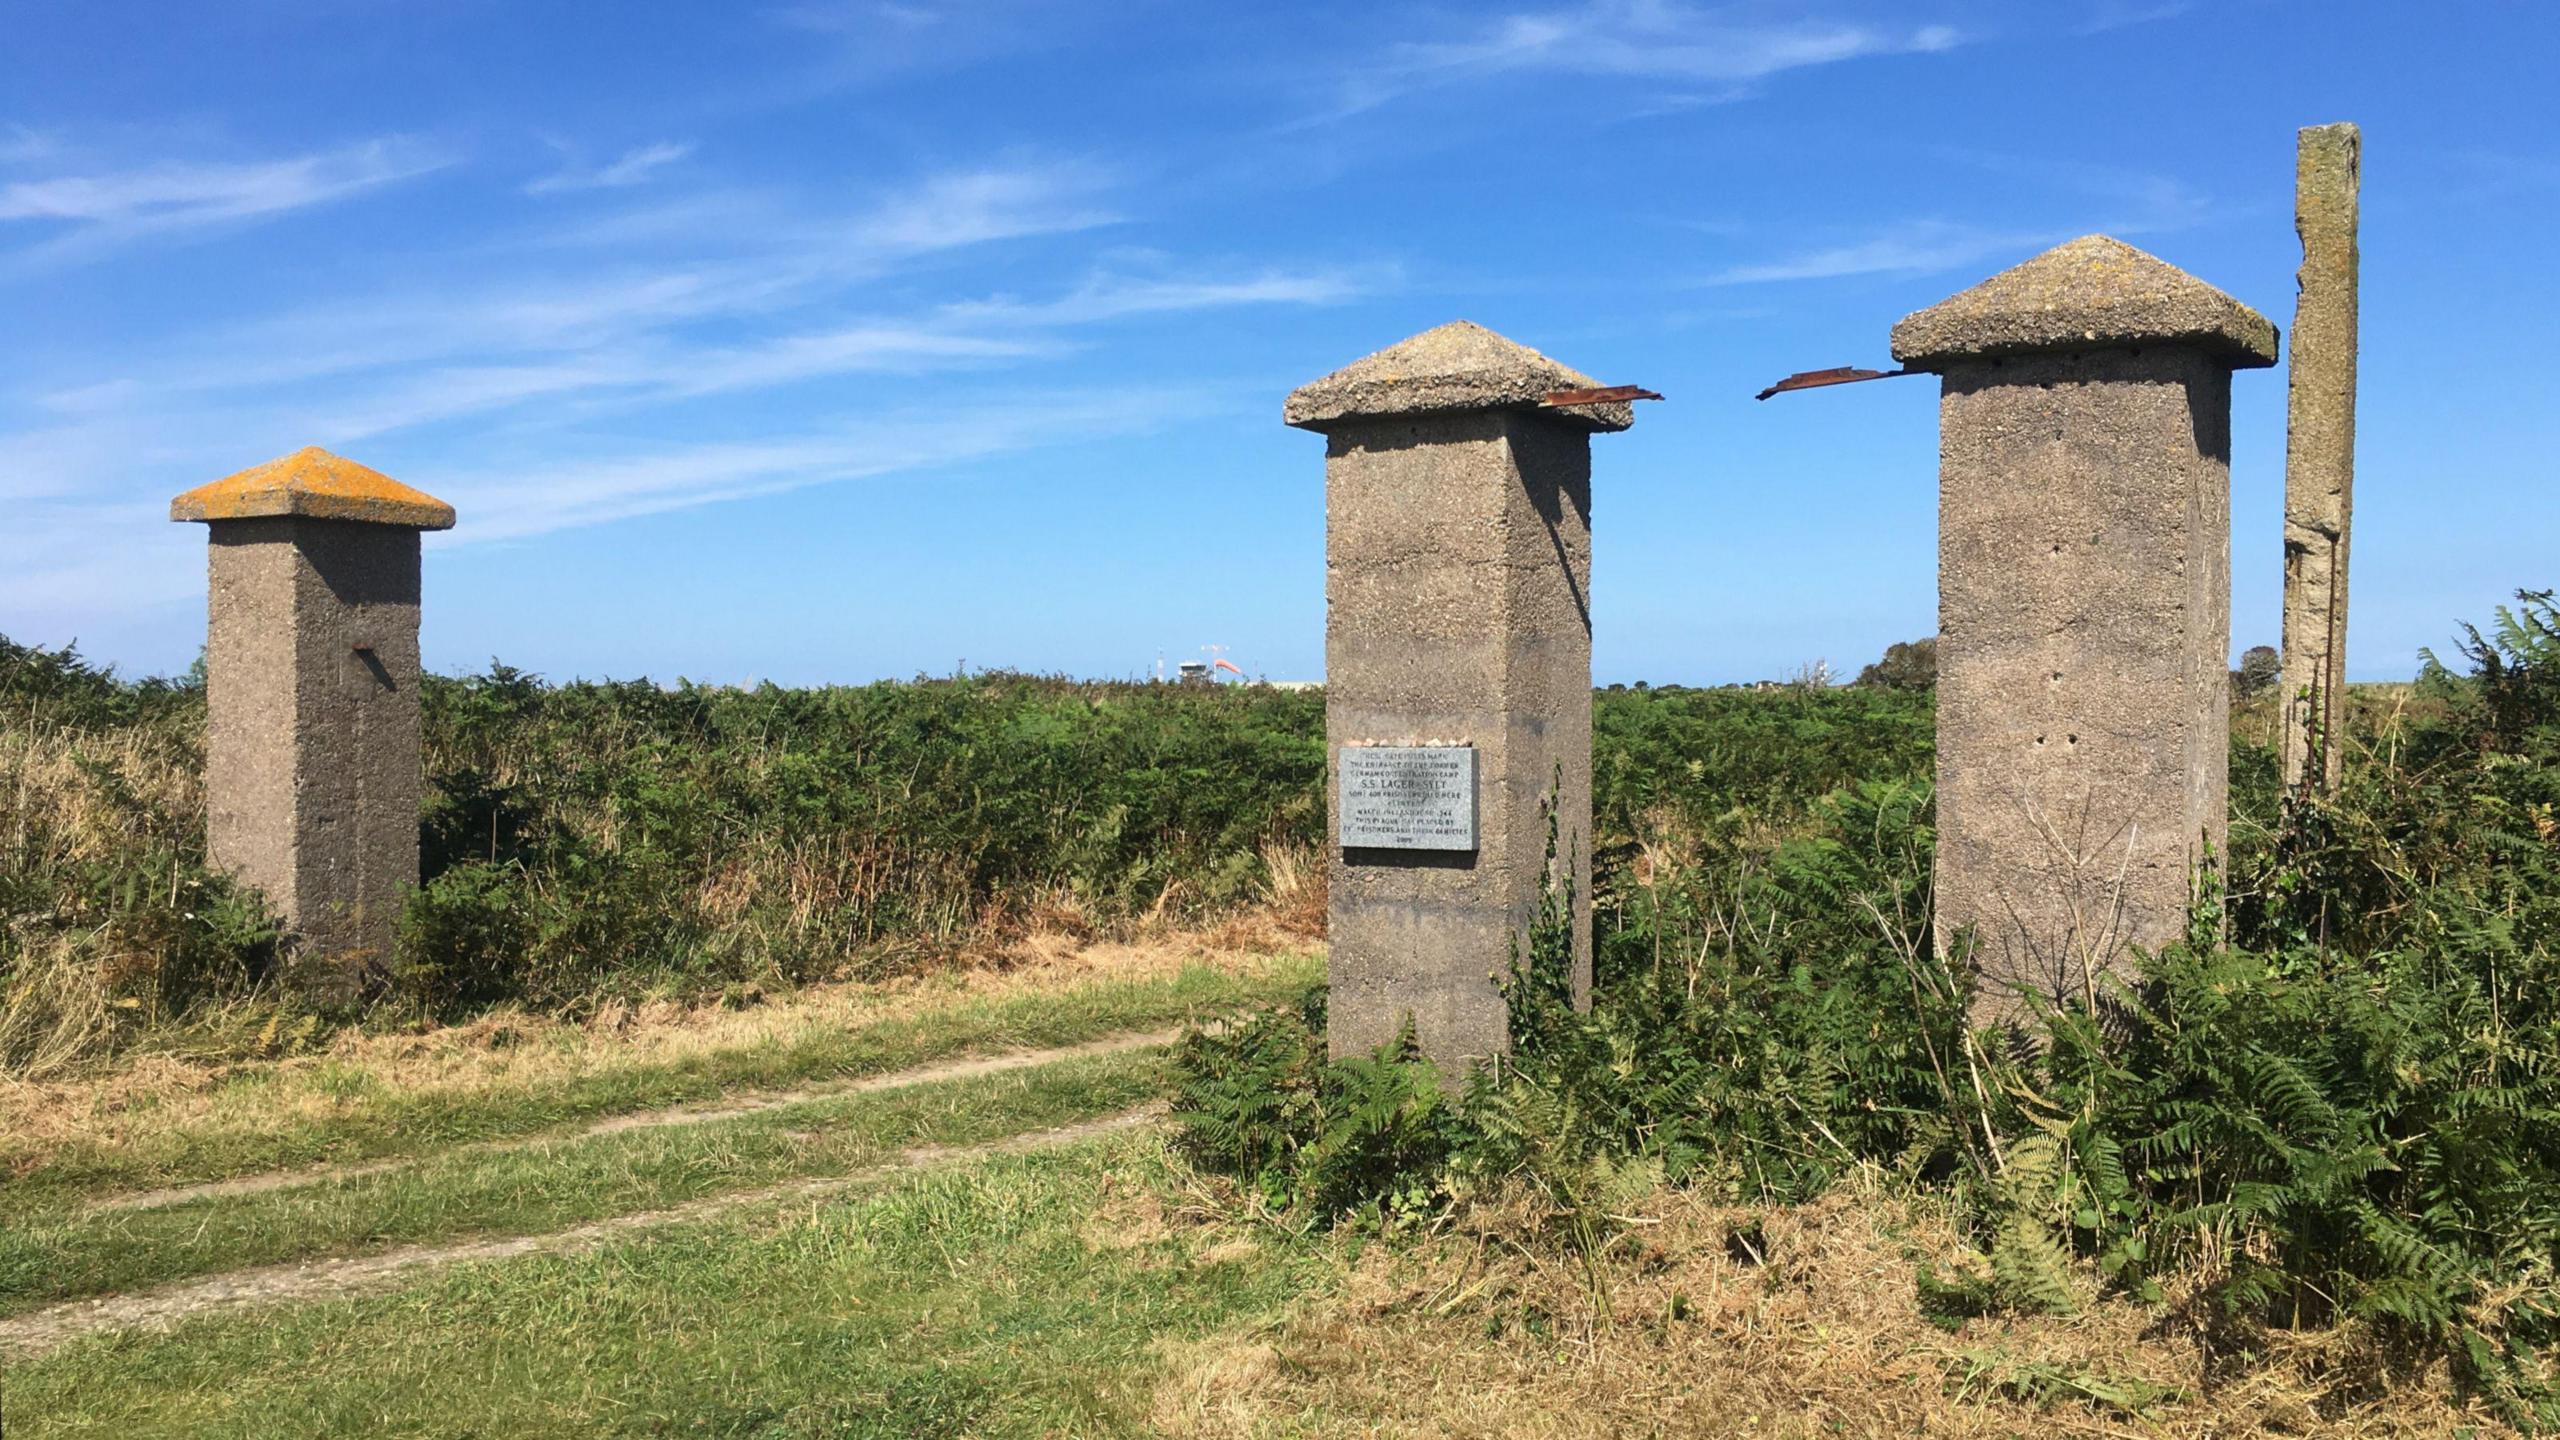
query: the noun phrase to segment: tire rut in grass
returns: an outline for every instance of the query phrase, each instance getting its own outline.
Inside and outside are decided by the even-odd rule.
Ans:
[[[705,1198],[661,1209],[618,1216],[544,1234],[408,1247],[365,1256],[261,1266],[134,1293],[71,1302],[0,1320],[0,1352],[24,1363],[87,1335],[112,1331],[167,1330],[192,1317],[250,1306],[354,1297],[390,1290],[421,1273],[461,1263],[575,1253],[645,1230],[713,1219],[760,1205],[823,1197],[879,1180],[1001,1156],[1055,1148],[1154,1123],[1167,1112],[1165,1102],[1158,1101],[1100,1118],[968,1146],[920,1145],[909,1147],[890,1160],[842,1175]],[[1046,1053],[1053,1059],[1111,1052],[1086,1046]]]

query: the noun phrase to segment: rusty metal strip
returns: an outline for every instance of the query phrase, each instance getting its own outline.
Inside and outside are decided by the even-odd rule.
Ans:
[[[1541,404],[1548,407],[1566,407],[1640,400],[1662,400],[1661,394],[1633,385],[1553,391],[1544,397]]]
[[[1754,398],[1763,401],[1777,394],[1800,390],[1904,376],[1913,373],[1906,369],[1883,371],[1853,367],[1835,367],[1802,372],[1789,376],[1758,392]]]

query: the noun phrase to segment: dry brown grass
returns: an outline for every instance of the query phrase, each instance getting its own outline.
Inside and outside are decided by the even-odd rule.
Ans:
[[[13,727],[0,728],[0,840],[6,841],[11,864],[38,873],[65,863],[106,860],[128,851],[139,838],[128,830],[134,812],[194,816],[203,813],[202,785],[193,750],[172,736],[143,728],[104,733]],[[108,786],[125,791],[130,800],[110,798]]]
[[[2456,1397],[2442,1364],[2392,1364],[2360,1333],[2255,1335],[2246,1353],[2195,1324],[2196,1307],[2096,1303],[2075,1316],[1972,1319],[1952,1333],[1923,1316],[1914,1277],[1921,1262],[1946,1273],[1978,1262],[1946,1219],[1870,1180],[1798,1208],[1735,1208],[1667,1192],[1641,1206],[1594,1288],[1578,1260],[1535,1236],[1524,1208],[1486,1209],[1426,1246],[1371,1245],[1340,1288],[1265,1331],[1168,1349],[1172,1364],[1153,1401],[1155,1427],[1177,1436],[1591,1437],[1644,1435],[1941,1436],[2445,1437],[2510,1433]]]
[[[36,1075],[65,1071],[120,1036],[159,1020],[135,994],[153,994],[170,937],[136,912],[92,913],[76,908],[65,876],[155,853],[167,855],[167,868],[146,863],[130,883],[148,881],[155,896],[165,878],[172,909],[181,877],[177,859],[196,840],[192,830],[149,833],[158,816],[200,816],[203,806],[199,770],[188,742],[161,729],[131,728],[103,736],[31,727],[0,727],[0,873],[16,878],[35,906],[65,912],[0,914],[0,1071]]]

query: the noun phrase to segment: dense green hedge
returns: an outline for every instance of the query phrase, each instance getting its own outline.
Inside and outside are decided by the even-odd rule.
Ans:
[[[1809,825],[1744,835],[1703,858],[1656,854],[1604,912],[1595,1000],[1586,1014],[1566,1004],[1561,941],[1542,924],[1512,985],[1512,1056],[1452,1096],[1405,1044],[1358,1061],[1325,1065],[1319,1000],[1188,1044],[1180,1106],[1196,1156],[1249,1178],[1276,1203],[1390,1227],[1506,1180],[1541,1189],[1572,1244],[1608,1245],[1616,1196],[1664,1180],[1719,1188],[1741,1200],[1794,1201],[1854,1167],[1880,1165],[1955,1195],[1977,1228],[1985,1265],[1967,1276],[1915,1275],[1923,1300],[1948,1321],[1994,1308],[2071,1309],[2093,1282],[2156,1301],[2174,1287],[2197,1298],[2186,1320],[2221,1365],[2242,1366],[2258,1329],[2356,1322],[2385,1357],[2435,1353],[2509,1421],[2560,1424],[2560,606],[2531,591],[2387,710],[2360,705],[2338,794],[2284,800],[2263,744],[2235,744],[2233,847],[2205,884],[2187,940],[2146,958],[2090,1012],[2073,996],[2010,1030],[1971,1031],[1967,968],[1939,959],[1928,919],[1932,822],[1928,786],[1908,777],[1864,779],[1817,802]]]
[[[1045,910],[1073,922],[1109,923],[1160,904],[1204,910],[1253,898],[1264,884],[1267,847],[1311,844],[1321,825],[1321,697],[1267,689],[1085,684],[1002,675],[849,688],[736,690],[626,683],[547,687],[501,666],[482,676],[429,682],[427,695],[431,798],[425,819],[425,893],[413,911],[405,984],[447,1006],[513,996],[559,1005],[608,985],[881,971],[982,928]]]
[[[1000,674],[852,687],[747,690],[638,682],[552,684],[496,664],[486,674],[426,680],[423,883],[380,998],[449,1019],[501,1000],[572,1009],[603,994],[883,974],[1022,924],[1109,926],[1152,911],[1208,916],[1266,896],[1272,856],[1310,870],[1324,833],[1321,693],[1082,682]],[[0,643],[0,748],[2,816],[0,974],[21,991],[40,969],[58,987],[75,971],[113,974],[100,1018],[119,1032],[211,997],[280,985],[256,901],[205,872],[200,819],[201,683],[120,681],[76,656]],[[1752,826],[1798,823],[1815,798],[1855,778],[1925,773],[1931,736],[1927,696],[1872,690],[1745,692],[1641,689],[1596,697],[1598,854],[1611,885],[1642,844],[1711,847]]]

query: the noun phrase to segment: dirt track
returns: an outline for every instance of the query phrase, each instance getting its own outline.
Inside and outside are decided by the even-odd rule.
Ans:
[[[631,1232],[708,1219],[768,1203],[823,1196],[896,1175],[1000,1155],[1051,1148],[1153,1123],[1165,1110],[1159,1101],[1108,1117],[972,1146],[919,1146],[903,1151],[896,1159],[844,1175],[705,1198],[683,1205],[620,1216],[551,1233],[397,1249],[367,1256],[273,1265],[235,1271],[133,1294],[71,1302],[0,1321],[0,1353],[28,1360],[92,1333],[138,1329],[166,1330],[195,1315],[255,1305],[349,1297],[392,1289],[415,1273],[460,1263],[582,1251]],[[801,1099],[996,1071],[1163,1041],[1158,1037],[1122,1037],[1059,1050],[988,1058],[870,1078],[853,1086],[799,1094]],[[684,1123],[732,1117],[795,1102],[776,1096],[745,1106],[691,1113],[691,1119],[654,1121],[648,1116],[623,1117],[605,1128],[629,1129],[652,1123]]]
[[[746,1100],[717,1105],[689,1105],[610,1116],[578,1130],[475,1143],[436,1153],[443,1155],[489,1154],[629,1131],[725,1121],[825,1099],[973,1078],[1081,1058],[1118,1054],[1175,1043],[1182,1031],[1166,1030],[1110,1036],[1074,1045],[951,1060],[849,1080],[763,1093]],[[101,1197],[88,1207],[96,1211],[146,1210],[213,1198],[226,1198],[383,1173],[417,1162],[417,1156],[265,1173]]]

